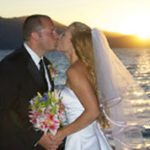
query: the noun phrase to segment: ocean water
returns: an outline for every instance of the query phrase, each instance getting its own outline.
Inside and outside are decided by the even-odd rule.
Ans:
[[[115,53],[120,59],[133,76],[134,78],[138,83],[144,90],[145,92],[149,97],[150,99],[150,49],[134,49],[122,48],[120,49],[113,49]],[[56,79],[55,81],[56,85],[62,85],[64,84],[66,79],[65,74],[65,72],[69,65],[69,63],[65,56],[60,52],[59,52],[54,51],[48,54],[47,53],[47,58],[49,58],[53,64],[57,71],[59,75]],[[0,60],[13,51],[14,50],[0,50]]]
[[[150,106],[150,49],[132,49],[124,48],[118,49],[120,48],[116,49],[113,49],[116,54],[120,59],[129,71],[133,76],[136,81],[141,87],[145,92],[145,93],[148,97],[149,98],[145,101],[144,99],[139,102],[134,101],[134,105],[136,109],[137,112],[141,112],[142,115],[140,116],[139,117],[140,120],[140,117],[150,118],[150,107],[146,107],[146,106]],[[54,51],[46,55],[50,59],[57,71],[58,75],[55,79],[55,85],[61,88],[65,83],[66,79],[65,72],[68,67],[69,67],[69,63],[65,56],[60,52],[58,52]],[[147,149],[143,149],[142,147],[142,150],[150,150],[150,123],[146,126],[144,126],[146,130],[144,131],[143,135],[145,139],[145,143],[144,144]],[[0,50],[0,60],[13,51],[14,50]],[[138,148],[138,143],[137,145],[137,150]]]
[[[150,49],[127,49],[123,48],[121,49],[114,49],[114,51],[116,54],[120,59],[133,76],[134,78],[138,83],[144,90],[149,97],[150,99]]]
[[[114,51],[132,75],[136,81],[144,91],[148,98],[144,99],[145,98],[135,101],[137,100],[134,100],[130,103],[134,103],[133,108],[136,113],[134,114],[138,116],[137,119],[142,120],[147,120],[148,124],[144,125],[145,130],[143,130],[143,135],[144,139],[143,146],[137,142],[141,139],[137,137],[136,136],[135,134],[134,141],[131,137],[129,142],[133,141],[133,142],[137,143],[137,145],[135,149],[133,150],[150,150],[150,49],[129,49],[123,48],[125,49],[114,49]],[[132,138],[134,135],[131,135]],[[129,150],[127,149],[125,148],[125,150]],[[133,113],[133,110],[132,111]]]

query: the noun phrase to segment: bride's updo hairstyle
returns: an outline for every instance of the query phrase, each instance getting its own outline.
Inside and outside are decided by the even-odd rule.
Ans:
[[[92,40],[91,28],[85,24],[84,24],[80,22],[74,22],[68,27],[71,32],[72,35],[71,40],[73,46],[78,57],[86,66],[89,71],[89,75],[88,77],[91,82],[93,87],[95,91],[95,94],[98,96],[96,80],[95,68],[94,59],[93,49]],[[101,126],[106,127],[108,126],[108,123],[102,112],[102,110],[99,118]]]

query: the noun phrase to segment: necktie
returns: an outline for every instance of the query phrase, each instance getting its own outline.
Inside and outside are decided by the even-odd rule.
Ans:
[[[40,66],[40,70],[39,70],[43,79],[44,83],[45,89],[48,90],[48,84],[46,78],[44,66],[44,61],[41,59],[39,63]]]
[[[51,91],[54,91],[54,82],[51,76],[50,71],[46,65],[46,69],[48,76],[48,78],[50,82],[51,86]]]

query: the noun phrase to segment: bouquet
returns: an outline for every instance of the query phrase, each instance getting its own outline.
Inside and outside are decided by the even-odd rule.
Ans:
[[[44,132],[49,132],[54,135],[55,135],[57,131],[61,124],[61,118],[63,111],[61,108],[61,99],[59,95],[59,91],[54,90],[56,91],[52,92],[44,93],[42,96],[38,91],[37,96],[30,100],[30,108],[29,115],[30,121],[33,125],[35,129],[36,130],[40,130]]]

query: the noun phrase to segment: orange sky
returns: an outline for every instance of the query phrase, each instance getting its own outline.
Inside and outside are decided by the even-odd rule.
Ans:
[[[18,0],[1,0],[0,11],[0,15],[3,17],[15,17],[37,13],[46,14],[50,16],[54,19],[67,25],[74,21],[81,21],[88,24],[92,27],[97,27],[106,30],[115,32],[119,32],[127,34],[135,34],[143,38],[150,37],[150,0],[87,0],[35,0],[28,0],[24,1]]]

